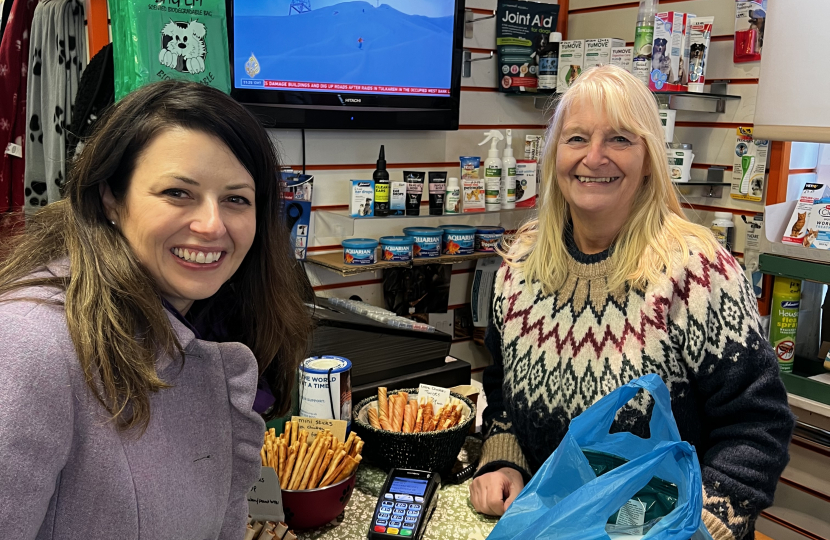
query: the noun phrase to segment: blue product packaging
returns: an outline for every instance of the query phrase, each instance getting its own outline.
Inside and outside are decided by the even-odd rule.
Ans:
[[[350,203],[350,216],[355,218],[364,217],[374,217],[374,204],[375,184],[373,180],[351,180]]]
[[[291,242],[297,260],[306,260],[309,237],[309,229],[311,212],[313,184],[314,176],[298,174],[292,171],[282,171],[280,183],[285,206],[285,217],[290,233]]]
[[[413,258],[415,239],[409,236],[386,236],[380,238],[380,241],[382,261],[401,262],[410,262]]]
[[[439,228],[423,227],[408,227],[403,229],[404,235],[414,238],[415,244],[413,250],[414,258],[431,258],[440,256],[441,252],[441,246],[443,234],[443,230]]]
[[[477,228],[470,226],[442,226],[444,233],[442,254],[455,256],[460,255],[470,255],[474,253],[476,233]]]
[[[342,245],[344,249],[344,263],[352,265],[363,265],[374,264],[376,261],[376,251],[378,244],[377,240],[361,238],[363,239],[347,239],[342,241]]]
[[[476,231],[475,242],[475,252],[495,252],[497,247],[501,241],[505,231],[503,227],[493,226],[478,226]]]

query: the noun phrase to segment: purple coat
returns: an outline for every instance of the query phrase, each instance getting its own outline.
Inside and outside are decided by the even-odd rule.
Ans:
[[[252,409],[257,386],[257,364],[251,351],[242,344],[203,342],[172,315],[168,317],[187,356],[182,369],[168,357],[157,360],[158,373],[174,387],[150,395],[151,421],[142,437],[118,432],[89,390],[69,336],[63,307],[29,301],[0,302],[0,539],[36,540],[240,539],[244,536],[248,491],[259,475],[264,422]],[[32,288],[13,295],[62,300],[65,295],[56,289]],[[67,266],[51,265],[37,276],[68,275]]]

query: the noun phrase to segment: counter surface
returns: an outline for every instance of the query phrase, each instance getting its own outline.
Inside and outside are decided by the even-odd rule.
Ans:
[[[437,504],[434,514],[429,522],[423,540],[484,540],[497,523],[497,519],[479,514],[472,507],[469,501],[469,486],[471,479],[461,484],[444,486],[440,491]],[[339,524],[332,523],[317,529],[296,532],[299,540],[365,540],[376,503],[387,473],[377,468],[361,464],[358,470],[355,488]]]

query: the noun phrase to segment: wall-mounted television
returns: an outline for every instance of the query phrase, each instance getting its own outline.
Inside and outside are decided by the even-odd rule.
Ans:
[[[228,0],[229,28],[233,97],[250,108],[266,127],[328,129],[458,130],[464,14],[464,0]]]

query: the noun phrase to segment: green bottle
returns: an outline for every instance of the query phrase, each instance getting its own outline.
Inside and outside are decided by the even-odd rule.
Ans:
[[[795,355],[795,348],[801,292],[801,280],[777,276],[774,282],[772,298],[770,326],[770,334],[769,338],[779,362],[780,372],[792,372]]]
[[[640,0],[634,44],[632,73],[645,84],[648,84],[651,70],[652,49],[654,29],[654,22],[658,7],[658,0]]]

